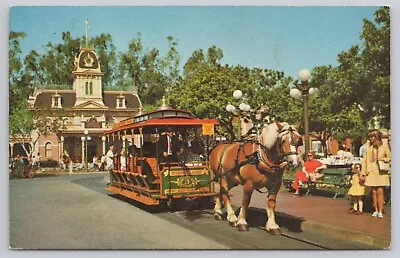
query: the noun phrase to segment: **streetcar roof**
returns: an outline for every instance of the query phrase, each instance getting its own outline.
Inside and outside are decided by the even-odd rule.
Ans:
[[[139,128],[142,128],[143,133],[155,133],[156,129],[170,127],[168,126],[177,127],[200,127],[205,124],[211,124],[215,125],[218,124],[218,119],[203,119],[195,118],[193,114],[188,111],[173,109],[160,109],[158,110],[149,112],[144,114],[140,114],[130,119],[124,120],[120,122],[113,125],[113,128],[105,131],[104,134],[112,134],[116,132],[124,131],[128,134],[139,133]]]

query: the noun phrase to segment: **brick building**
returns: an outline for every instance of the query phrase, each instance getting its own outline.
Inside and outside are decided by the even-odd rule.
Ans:
[[[136,91],[107,91],[102,89],[102,78],[101,65],[93,48],[82,48],[79,53],[74,62],[74,70],[72,71],[73,81],[71,89],[63,90],[36,88],[28,101],[30,111],[34,113],[39,112],[45,113],[49,119],[57,119],[62,122],[56,133],[52,133],[46,136],[40,135],[35,147],[35,151],[32,155],[39,153],[42,160],[60,160],[64,152],[68,153],[74,162],[83,163],[86,151],[85,146],[87,143],[87,153],[89,163],[94,155],[99,156],[106,152],[106,139],[103,135],[104,131],[109,128],[115,123],[125,119],[130,118],[142,111],[142,105],[140,99]],[[18,146],[15,146],[16,142],[10,139],[10,153],[14,155]],[[33,144],[34,139],[38,137],[38,132],[32,132],[29,144]],[[83,136],[90,140],[85,141]]]

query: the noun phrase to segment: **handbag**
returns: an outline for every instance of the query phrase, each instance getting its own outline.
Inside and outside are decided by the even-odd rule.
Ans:
[[[378,164],[380,172],[386,173],[387,172],[390,170],[390,166],[389,162],[387,163],[383,161],[378,161]]]

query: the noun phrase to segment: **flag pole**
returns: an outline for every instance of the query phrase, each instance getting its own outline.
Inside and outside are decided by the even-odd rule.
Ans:
[[[88,20],[86,17],[85,24],[85,30],[86,28],[85,36],[86,34],[85,39],[86,43],[86,47],[88,47]]]

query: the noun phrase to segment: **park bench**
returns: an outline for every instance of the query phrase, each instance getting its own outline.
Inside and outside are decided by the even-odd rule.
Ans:
[[[302,188],[306,191],[305,195],[312,194],[320,192],[331,192],[334,194],[333,199],[335,199],[339,196],[345,196],[347,192],[351,185],[351,173],[349,165],[327,165],[327,168],[322,171],[323,177],[314,181],[303,182],[303,185],[299,187]],[[283,183],[287,189],[292,189],[292,184],[295,178],[296,172],[302,168],[297,167],[294,169],[285,171],[283,178]]]

